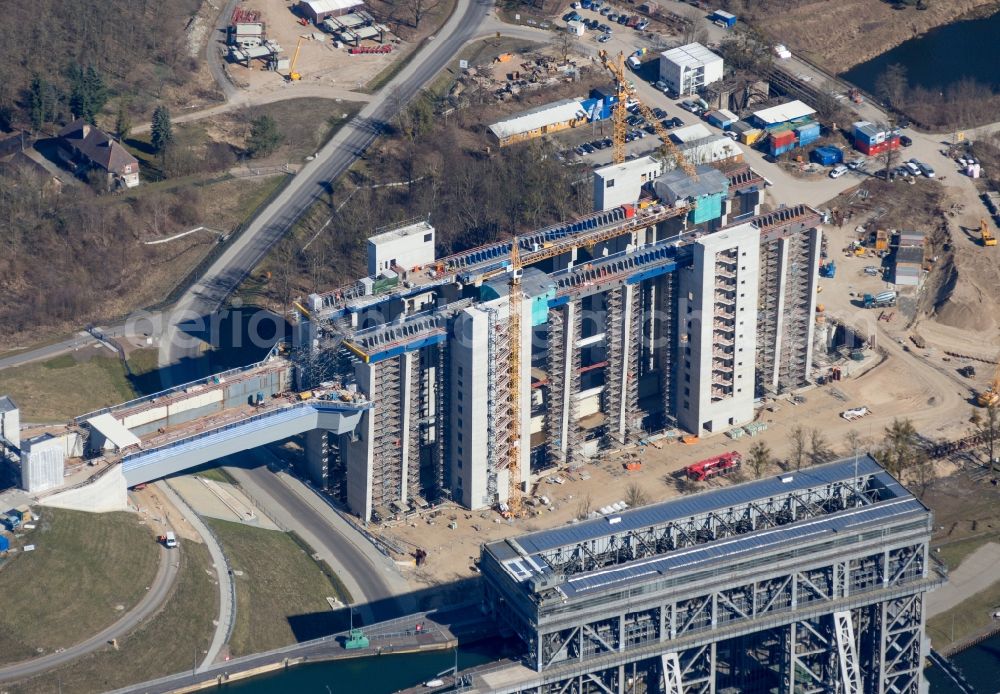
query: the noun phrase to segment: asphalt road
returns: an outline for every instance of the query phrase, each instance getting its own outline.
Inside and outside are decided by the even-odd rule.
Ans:
[[[82,333],[63,341],[4,358],[0,358],[0,369],[21,365],[55,356],[95,342],[94,338],[90,334]]]
[[[201,347],[192,340],[182,339],[180,324],[216,311],[236,287],[263,258],[269,250],[316,201],[327,195],[331,185],[361,156],[403,106],[431,79],[451,61],[465,43],[477,35],[493,4],[487,0],[458,0],[455,13],[437,37],[430,39],[405,68],[368,103],[351,122],[345,125],[303,170],[289,184],[276,199],[255,218],[238,238],[233,239],[220,257],[178,301],[161,342],[159,363],[162,368],[173,365],[170,373],[164,374],[166,386],[187,381],[205,374],[192,372]]]
[[[110,640],[123,637],[160,608],[168,596],[179,569],[179,549],[169,550],[160,547],[160,563],[155,577],[147,592],[133,610],[127,613],[116,622],[87,640],[58,652],[27,661],[0,668],[0,681],[13,681],[33,676],[60,666],[106,646]]]
[[[285,484],[265,466],[238,469],[239,476],[246,475],[300,525],[316,538],[322,546],[312,549],[336,557],[337,561],[363,591],[364,595],[352,595],[356,604],[367,603],[371,606],[374,619],[383,620],[397,616],[396,595],[383,574],[383,569],[358,549],[350,539],[333,528],[328,520]]]

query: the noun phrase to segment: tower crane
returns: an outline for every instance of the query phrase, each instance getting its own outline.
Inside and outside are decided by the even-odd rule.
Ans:
[[[520,517],[522,513],[522,499],[520,479],[521,425],[520,399],[521,395],[520,379],[521,363],[521,309],[522,301],[521,276],[523,271],[519,248],[519,242],[516,236],[511,241],[511,275],[509,283],[509,310],[508,333],[509,345],[507,409],[509,418],[508,427],[508,462],[507,467],[509,479],[508,507],[512,517]]]
[[[640,101],[626,76],[624,54],[620,52],[617,56],[611,57],[606,50],[600,50],[599,56],[603,65],[615,77],[617,101],[612,114],[613,120],[613,163],[618,164],[625,162],[626,110],[626,103],[630,97],[635,100],[644,118],[651,123],[662,142],[665,153],[673,156],[678,165],[687,175],[696,180],[698,178],[695,168],[683,155],[673,142],[664,128],[648,107]]]

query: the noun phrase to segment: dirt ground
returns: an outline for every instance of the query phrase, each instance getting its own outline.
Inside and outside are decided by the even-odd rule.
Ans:
[[[311,25],[305,26],[298,23],[298,16],[292,13],[293,5],[284,0],[249,0],[240,5],[248,10],[259,10],[269,38],[276,41],[290,60],[294,56],[299,39],[304,36],[295,69],[302,75],[302,83],[315,84],[352,89],[360,89],[379,73],[412,49],[412,43],[405,43],[390,33],[385,41],[393,46],[393,52],[386,54],[349,55],[346,47],[337,49],[334,45],[334,37]],[[228,64],[227,69],[236,83],[256,94],[295,88],[286,82],[285,75],[263,69],[261,61],[253,60],[249,69],[238,64]],[[373,41],[364,41],[361,45],[379,45]],[[433,23],[431,19],[425,22],[426,27]]]
[[[769,37],[788,46],[793,53],[797,53],[835,73],[842,72],[857,64],[864,62],[932,28],[949,23],[971,11],[998,6],[997,0],[949,0],[942,2],[928,2],[926,10],[895,10],[892,3],[881,0],[780,0],[761,5],[757,26],[765,30]]]

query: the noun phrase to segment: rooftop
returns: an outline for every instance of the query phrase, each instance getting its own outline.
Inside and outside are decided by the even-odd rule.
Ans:
[[[722,193],[728,189],[728,178],[716,169],[708,166],[697,166],[696,170],[698,174],[697,180],[689,176],[680,168],[671,169],[654,180],[654,188],[657,196],[666,201],[671,205],[680,199],[694,198]]]
[[[733,560],[739,554],[754,553],[834,532],[853,531],[863,525],[883,525],[903,516],[928,514],[927,509],[867,454],[856,461],[852,458],[751,482],[703,492],[566,526],[535,532],[486,545],[486,549],[519,583],[540,577],[556,578],[559,588],[567,597],[622,581],[635,581],[671,570],[689,570],[696,565]],[[737,509],[766,501],[766,506],[781,499],[807,499],[809,505],[816,508],[816,512],[793,520],[739,532],[729,532],[718,537],[624,562],[616,562],[593,569],[571,573],[561,582],[554,568],[580,546],[595,548],[616,545],[612,538],[622,538],[630,534],[649,534],[672,523],[701,525],[710,514],[741,515]],[[860,505],[843,504],[826,508],[815,502],[821,495],[836,496],[829,491],[838,484],[861,490],[866,502]]]
[[[434,232],[434,228],[425,220],[404,225],[372,236],[368,238],[369,243],[375,245],[402,238]]]
[[[489,128],[494,135],[501,139],[522,133],[538,129],[544,126],[582,118],[588,115],[578,99],[567,99],[543,105],[515,115],[505,120],[492,124]]]
[[[790,102],[758,111],[753,114],[757,119],[767,124],[777,124],[816,114],[815,110],[799,100],[795,100]]]
[[[363,0],[303,0],[304,4],[308,5],[316,14],[320,14],[329,12],[333,12],[363,5]]]
[[[18,409],[16,404],[9,395],[0,396],[0,413],[4,413],[12,411]]]
[[[923,263],[924,257],[924,252],[922,247],[918,246],[901,246],[896,252],[895,260],[896,264],[907,263],[919,265]]]
[[[697,68],[710,63],[722,61],[722,58],[701,44],[696,42],[665,51],[661,55],[673,63],[679,66],[689,68]]]
[[[89,160],[110,172],[123,173],[127,167],[131,166],[130,173],[138,173],[138,160],[119,143],[111,138],[101,130],[82,119],[78,119],[62,129],[59,133],[59,137],[74,148]]]

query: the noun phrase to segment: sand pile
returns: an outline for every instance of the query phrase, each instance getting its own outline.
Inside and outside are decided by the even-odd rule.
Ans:
[[[991,255],[981,249],[963,249],[945,261],[940,268],[941,280],[933,297],[933,308],[931,315],[934,321],[949,327],[980,333],[986,343],[992,342],[997,332],[997,313],[1000,306],[1000,271]]]

